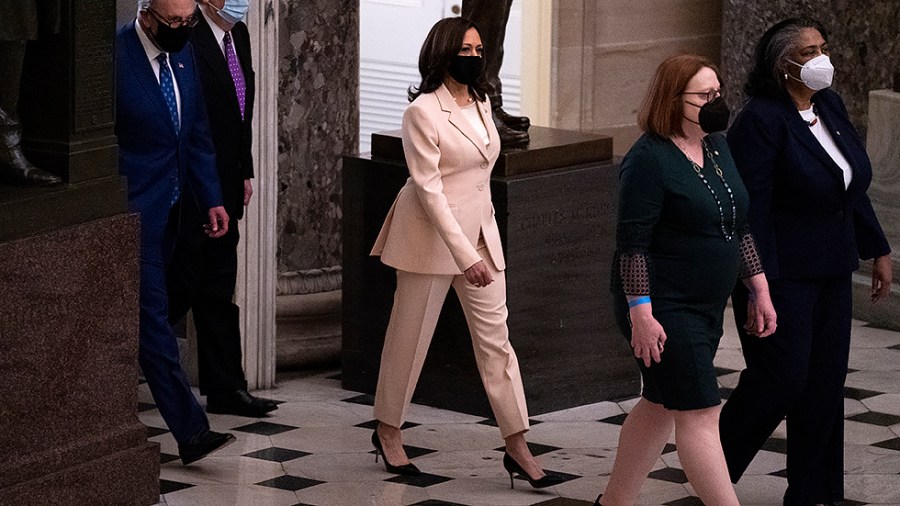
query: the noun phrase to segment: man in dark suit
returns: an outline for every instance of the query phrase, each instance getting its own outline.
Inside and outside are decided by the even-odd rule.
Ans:
[[[228,221],[215,170],[215,159],[202,95],[191,48],[186,43],[196,21],[194,0],[140,0],[137,19],[118,30],[116,45],[116,133],[119,139],[119,172],[127,177],[129,207],[141,214],[140,285],[140,327],[139,362],[158,409],[176,440],[183,463],[189,464],[234,441],[234,436],[211,431],[205,412],[194,397],[179,361],[176,339],[168,320],[168,300],[165,274],[175,242],[179,214],[204,214],[209,220],[203,226],[211,237],[221,237],[228,232]],[[180,202],[179,195],[193,194],[200,208],[190,208]]]
[[[277,408],[276,402],[255,397],[249,393],[242,366],[239,309],[233,302],[237,272],[237,250],[239,231],[236,221],[243,216],[244,206],[249,204],[252,193],[253,168],[251,150],[251,127],[254,99],[254,73],[252,69],[249,35],[246,25],[239,20],[247,13],[247,1],[221,0],[198,0],[198,23],[191,35],[201,86],[203,90],[216,157],[218,174],[226,211],[234,222],[222,239],[212,239],[203,234],[196,214],[182,213],[179,237],[173,262],[168,273],[170,304],[170,322],[178,322],[191,308],[198,339],[199,384],[201,393],[207,396],[207,412],[259,417]],[[182,199],[193,206],[194,194],[183,194]]]

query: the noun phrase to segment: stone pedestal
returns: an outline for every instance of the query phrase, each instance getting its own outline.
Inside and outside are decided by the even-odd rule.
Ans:
[[[32,162],[63,177],[68,185],[45,188],[0,188],[0,437],[0,505],[155,504],[159,497],[159,445],[148,442],[146,429],[137,417],[139,252],[139,218],[126,214],[125,180],[118,176],[114,123],[113,39],[115,31],[115,1],[111,0],[40,2],[39,7],[59,6],[60,33],[46,34],[28,44],[19,103],[24,135],[22,145]]]
[[[125,211],[126,191],[124,179],[115,174],[100,178],[61,186],[37,188],[14,187],[0,185],[0,242],[47,232],[93,220],[114,216]]]
[[[506,153],[498,167],[509,176],[495,170],[491,184],[493,200],[506,256],[510,338],[520,362],[530,414],[534,415],[585,404],[638,395],[640,377],[629,347],[614,325],[609,288],[609,269],[614,247],[617,165],[613,161],[610,137],[533,127],[529,150]],[[409,174],[402,157],[388,149],[386,158],[368,154],[344,157],[343,193],[343,316],[342,381],[345,388],[374,394],[385,330],[393,301],[395,271],[368,254],[393,200]],[[489,417],[491,413],[475,364],[472,344],[459,303],[451,289],[443,309],[413,402]],[[544,150],[566,152],[570,165],[557,168]],[[517,161],[545,160],[543,170]]]
[[[124,504],[144,505],[158,502],[159,445],[147,441],[146,427],[137,418],[138,274],[138,218],[121,214],[0,244],[0,386],[0,449],[0,505]]]
[[[79,0],[60,0],[61,33],[42,36],[28,44],[23,72],[19,108],[23,129],[23,146],[30,161],[62,177],[69,183],[116,175],[117,146],[114,133],[115,111],[115,82],[113,62],[116,6],[114,0]]]
[[[893,295],[886,300],[875,304],[871,303],[869,297],[871,286],[871,261],[863,262],[860,270],[854,277],[854,317],[877,324],[900,330],[900,237],[900,143],[900,92],[888,90],[876,90],[869,93],[867,149],[873,165],[873,178],[868,194],[887,238],[893,250],[891,255],[895,282],[892,290]]]
[[[279,370],[288,369],[334,367],[340,363],[341,343],[341,268],[335,268],[288,272],[279,275],[277,298],[277,366]]]
[[[341,344],[341,289],[332,291],[282,296],[277,297],[277,366],[279,370],[332,367],[340,364]]]

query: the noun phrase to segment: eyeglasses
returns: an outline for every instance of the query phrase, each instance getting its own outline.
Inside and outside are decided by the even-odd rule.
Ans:
[[[152,14],[156,20],[172,29],[176,29],[184,27],[193,28],[199,21],[195,14],[190,17],[185,19],[178,19],[168,20],[151,8],[145,9]]]
[[[701,96],[706,98],[706,102],[710,102],[722,95],[722,89],[716,89],[708,91],[688,92],[682,92],[682,95],[696,95]]]

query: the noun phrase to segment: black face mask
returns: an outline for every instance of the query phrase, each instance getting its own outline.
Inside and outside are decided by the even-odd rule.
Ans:
[[[180,51],[184,48],[190,37],[192,31],[192,27],[186,26],[182,26],[178,28],[172,28],[162,23],[157,20],[157,30],[153,37],[156,43],[161,50],[170,53],[176,53]]]
[[[700,108],[699,114],[698,118],[700,122],[693,122],[698,124],[705,133],[712,133],[722,131],[727,129],[731,111],[722,97],[718,97],[713,100],[708,102],[702,106],[698,106],[692,102],[688,102],[689,104]]]
[[[477,81],[481,74],[484,64],[484,59],[479,56],[467,56],[455,55],[451,60],[447,70],[452,78],[461,84],[468,85],[473,85]]]

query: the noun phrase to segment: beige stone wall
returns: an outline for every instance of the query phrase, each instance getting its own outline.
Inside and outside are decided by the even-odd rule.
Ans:
[[[873,176],[868,195],[887,239],[893,250],[891,254],[894,275],[893,296],[877,304],[869,303],[871,281],[872,261],[863,261],[859,272],[854,274],[854,317],[892,329],[900,329],[900,298],[895,295],[900,292],[900,210],[900,146],[897,141],[900,137],[900,92],[884,89],[869,91],[867,118],[868,118],[866,147],[872,163]]]
[[[640,133],[636,125],[636,113],[652,74],[662,59],[672,54],[693,52],[705,55],[718,62],[720,57],[721,17],[722,0],[554,0],[553,23],[550,122],[553,127],[600,132],[614,137],[614,152],[624,155]]]

